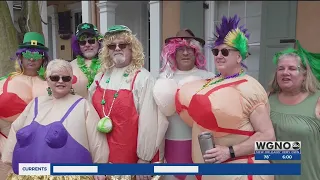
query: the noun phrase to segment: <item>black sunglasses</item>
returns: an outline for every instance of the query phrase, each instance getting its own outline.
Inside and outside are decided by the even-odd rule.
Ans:
[[[118,47],[122,50],[126,48],[128,44],[126,43],[123,43],[119,44],[111,44],[107,46],[108,48],[108,49],[113,50],[117,49],[115,48]]]
[[[228,49],[224,48],[220,50],[215,48],[216,49],[212,49],[212,52],[214,56],[218,56],[219,52],[221,52],[221,54],[225,57],[227,57],[229,55],[229,51],[238,51],[235,49]]]
[[[71,76],[49,76],[50,80],[56,82],[58,82],[60,79],[61,78],[63,82],[70,82],[72,78]]]
[[[85,40],[77,41],[80,43],[78,44],[82,46],[86,45],[87,42],[92,45],[93,44],[95,44],[96,40],[97,39],[87,39],[89,40]]]

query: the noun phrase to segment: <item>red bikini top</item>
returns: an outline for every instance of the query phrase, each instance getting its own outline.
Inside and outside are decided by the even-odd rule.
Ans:
[[[22,113],[25,108],[27,105],[27,103],[23,100],[16,94],[14,93],[8,92],[7,93],[8,83],[10,80],[10,75],[6,80],[3,86],[3,91],[1,95],[0,93],[0,118],[6,118]]]
[[[189,114],[197,124],[207,129],[213,130],[219,132],[249,136],[253,135],[256,132],[252,131],[247,131],[235,129],[226,128],[220,127],[215,116],[213,112],[212,112],[210,99],[207,97],[212,93],[213,93],[218,90],[222,89],[226,87],[238,85],[247,82],[247,80],[246,79],[242,79],[237,81],[217,86],[209,91],[205,94],[203,95],[197,94],[193,95],[188,108],[187,106],[181,104],[179,100],[179,89],[177,92],[175,97],[176,109],[177,113],[180,114],[183,109],[187,110]]]

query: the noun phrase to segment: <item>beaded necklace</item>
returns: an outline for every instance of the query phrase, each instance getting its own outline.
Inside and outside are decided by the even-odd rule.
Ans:
[[[206,83],[202,86],[200,90],[197,91],[197,93],[206,88],[207,87],[209,87],[211,85],[216,84],[225,80],[228,79],[239,77],[245,74],[244,70],[242,69],[241,68],[240,72],[239,72],[235,74],[230,76],[222,77],[221,77],[221,76],[221,73],[217,74],[214,78],[210,79],[208,79]],[[216,78],[217,78],[220,77],[220,79],[213,81],[212,80]]]
[[[104,89],[103,96],[100,104],[102,105],[102,109],[104,117],[101,119],[100,120],[97,127],[98,131],[105,133],[109,133],[112,129],[112,121],[110,117],[110,114],[113,108],[114,103],[119,94],[118,94],[124,81],[129,75],[128,69],[127,69],[122,76],[124,77],[121,80],[121,82],[119,88],[115,93],[113,96],[113,99],[109,109],[108,114],[106,114],[105,109],[105,102],[106,104],[105,97],[106,89]],[[106,81],[107,84],[109,84],[110,80],[110,76]]]
[[[88,80],[87,88],[89,88],[92,83],[94,80],[95,74],[96,76],[98,69],[99,71],[100,66],[100,62],[98,58],[93,58],[91,61],[91,63],[90,68],[88,68],[85,62],[85,61],[84,57],[80,56],[77,56],[77,64],[81,71],[84,73]]]

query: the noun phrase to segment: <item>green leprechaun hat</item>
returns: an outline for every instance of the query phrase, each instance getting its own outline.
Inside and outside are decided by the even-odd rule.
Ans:
[[[19,45],[19,48],[35,48],[47,50],[49,49],[46,46],[45,48],[45,43],[44,36],[42,34],[35,32],[27,32],[24,36],[23,43]]]
[[[130,33],[132,33],[132,32],[127,26],[121,25],[115,25],[111,27],[110,27],[105,34],[105,36],[110,35],[108,34],[116,33],[124,31],[126,31]]]

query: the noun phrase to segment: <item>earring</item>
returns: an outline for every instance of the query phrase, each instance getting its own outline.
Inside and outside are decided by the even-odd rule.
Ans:
[[[49,96],[51,96],[52,95],[52,91],[50,87],[48,87],[47,90]]]
[[[75,95],[74,87],[73,89],[71,86],[70,93],[73,95]]]

